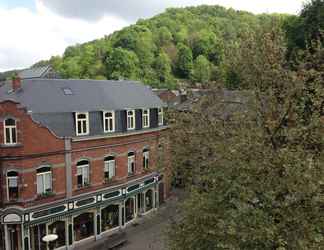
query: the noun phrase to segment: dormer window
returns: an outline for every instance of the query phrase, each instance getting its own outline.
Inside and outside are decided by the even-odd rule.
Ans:
[[[163,112],[163,108],[158,108],[158,125],[162,126],[164,121]]]
[[[84,135],[88,135],[89,133],[89,117],[88,112],[84,112],[86,113],[76,113],[76,135],[79,136]]]
[[[127,113],[127,130],[131,130],[135,129],[135,110],[128,110]]]
[[[150,110],[148,109],[143,109],[142,114],[143,129],[144,128],[148,128],[150,125]]]
[[[103,115],[104,122],[103,124],[104,128],[104,132],[114,132],[115,128],[115,116],[114,112],[110,111],[108,112],[104,112]]]
[[[9,118],[4,120],[4,144],[8,145],[12,145],[17,143],[17,131],[16,120],[12,119],[13,118]]]

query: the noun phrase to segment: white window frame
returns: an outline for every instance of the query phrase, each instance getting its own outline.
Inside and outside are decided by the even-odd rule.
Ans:
[[[150,126],[150,109],[143,109],[142,112],[142,120],[143,128],[149,128]],[[145,111],[147,112],[145,115]]]
[[[158,125],[161,126],[163,125],[164,119],[163,108],[161,107],[159,108],[158,109]]]
[[[52,171],[48,171],[46,172],[37,173],[36,176],[37,193],[39,195],[46,194],[44,193],[49,192],[45,190],[47,189],[45,184],[46,182],[46,177],[48,174],[50,178],[49,187],[49,188],[51,193],[53,189],[52,186]],[[41,192],[39,192],[39,187],[40,183],[38,183],[38,179],[40,179],[37,177],[41,177],[42,179],[42,183]]]
[[[108,172],[109,173],[108,180],[114,179],[112,178],[115,177],[116,173],[116,161],[114,157],[113,159],[109,160],[105,160],[104,163],[104,173]],[[105,176],[105,180],[106,182],[106,178]],[[112,170],[112,171],[109,170],[113,169]],[[113,174],[110,173],[112,172]]]
[[[75,114],[75,118],[76,134],[77,136],[88,135],[89,133],[89,113],[87,112],[76,112]],[[81,133],[78,132],[78,126],[79,122],[81,122]],[[82,123],[85,122],[86,126],[86,131],[83,131],[83,125]],[[79,115],[84,115],[87,117],[85,118],[78,118]]]
[[[134,130],[135,128],[136,121],[135,118],[135,110],[129,110],[125,111],[127,112],[127,130]],[[129,115],[129,112],[132,112],[132,115]],[[130,121],[132,120],[133,122]],[[131,125],[133,126],[130,126]]]
[[[3,121],[4,133],[4,144],[7,145],[13,145],[17,144],[18,139],[17,136],[17,121],[15,119],[11,118],[7,118]],[[15,124],[16,125],[7,125],[5,124],[8,119],[14,120]],[[6,129],[9,129],[9,142],[7,142],[7,136]],[[16,141],[13,141],[13,130],[15,130],[15,137]]]
[[[104,131],[105,133],[114,132],[115,130],[115,112],[113,111],[103,111],[103,125]],[[108,117],[107,119],[106,114],[107,114],[110,113],[112,114],[112,117]],[[109,123],[110,125],[110,120],[112,120],[112,128],[110,128]],[[106,127],[106,119],[107,121],[108,127]]]
[[[136,165],[135,156],[135,152],[130,152],[128,153],[132,153],[134,154],[129,156],[128,154],[128,175],[134,175],[136,170]],[[132,172],[132,162],[134,165],[134,169]]]
[[[77,182],[78,188],[82,188],[88,186],[86,185],[90,185],[90,166],[89,161],[87,164],[79,165],[77,165]],[[78,183],[78,178],[79,174],[78,173],[80,168],[82,177],[82,183],[80,187]],[[87,169],[87,176],[85,173],[85,169]]]
[[[19,194],[18,177],[19,179],[18,174],[16,171],[8,171],[7,174],[6,178],[7,178],[7,201],[10,201],[9,188],[9,184],[10,180],[16,180],[18,192],[18,197],[19,195]],[[8,176],[8,172],[9,174],[10,172],[14,172],[17,173],[17,176]]]
[[[145,169],[149,169],[149,156],[150,152],[149,149],[145,149],[144,151],[143,149],[143,168]]]

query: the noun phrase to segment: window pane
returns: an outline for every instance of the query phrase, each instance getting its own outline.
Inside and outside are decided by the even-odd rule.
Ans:
[[[10,118],[5,120],[5,125],[8,126],[15,126],[15,120]]]
[[[16,137],[16,128],[11,128],[12,138],[12,143],[16,143],[17,142]]]
[[[16,177],[12,178],[12,177],[8,179],[8,186],[11,187],[17,187],[18,185],[18,178],[14,178]]]
[[[45,181],[44,185],[45,191],[51,191],[52,187],[51,182],[51,173],[48,173],[44,175],[44,183]]]
[[[82,167],[77,167],[77,175],[82,175]]]
[[[78,119],[86,119],[86,115],[84,114],[79,114],[78,117]]]
[[[43,176],[41,175],[37,175],[37,192],[38,194],[42,194],[44,192],[43,187]]]
[[[6,139],[5,143],[11,143],[11,137],[10,132],[10,128],[6,128],[5,131],[6,135]]]

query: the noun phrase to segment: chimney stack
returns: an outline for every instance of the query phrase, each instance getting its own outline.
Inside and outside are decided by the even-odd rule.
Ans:
[[[21,78],[17,75],[15,75],[12,79],[12,87],[13,91],[16,91],[21,88]]]

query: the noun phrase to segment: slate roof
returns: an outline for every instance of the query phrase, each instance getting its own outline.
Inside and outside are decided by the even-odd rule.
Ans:
[[[51,68],[48,64],[47,66],[40,67],[36,67],[23,70],[18,73],[18,74],[22,79],[26,79],[41,78],[45,77],[46,73],[51,70]]]
[[[0,88],[0,102],[6,100],[11,100],[20,103],[33,113],[60,113],[84,111],[118,110],[127,109],[157,108],[165,105],[152,91],[150,87],[144,85],[134,81],[80,80],[46,79],[24,79],[22,82],[22,89],[12,92],[10,83],[9,82]],[[73,94],[66,94],[65,91],[70,92]]]

